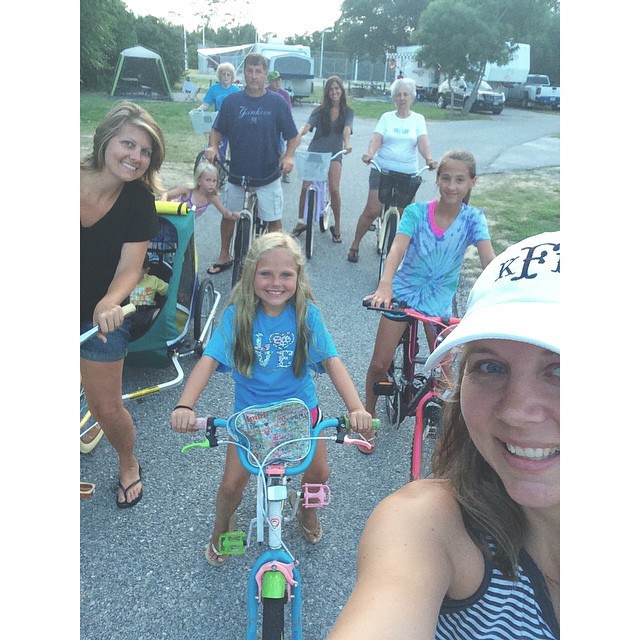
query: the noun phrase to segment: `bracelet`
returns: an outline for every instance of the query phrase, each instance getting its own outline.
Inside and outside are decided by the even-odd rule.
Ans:
[[[174,410],[179,409],[187,409],[193,412],[194,412],[194,409],[191,407],[184,405],[179,405],[181,404],[174,406]]]

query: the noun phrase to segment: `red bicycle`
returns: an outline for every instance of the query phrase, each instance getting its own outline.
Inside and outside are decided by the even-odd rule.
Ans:
[[[433,350],[459,322],[459,318],[449,317],[428,316],[409,307],[405,303],[393,300],[390,307],[372,307],[368,300],[362,303],[368,309],[394,315],[406,319],[407,325],[395,352],[385,380],[374,384],[374,393],[385,397],[387,416],[392,426],[398,429],[406,417],[415,416],[410,468],[410,479],[413,480],[430,476],[431,471],[431,460],[436,438],[441,426],[443,402],[443,396],[450,387],[448,377],[448,363],[442,363],[436,372],[416,373],[416,365],[425,363],[428,356]],[[419,334],[420,325],[425,326],[427,348],[426,353],[420,355]]]

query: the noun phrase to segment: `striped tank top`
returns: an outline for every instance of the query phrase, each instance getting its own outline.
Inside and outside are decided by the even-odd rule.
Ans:
[[[445,598],[440,610],[435,636],[436,640],[559,640],[560,636],[559,626],[543,576],[529,555],[523,549],[518,567],[519,577],[515,582],[505,577],[502,572],[492,566],[490,558],[485,557],[485,574],[482,584],[474,595],[464,600],[453,600]]]

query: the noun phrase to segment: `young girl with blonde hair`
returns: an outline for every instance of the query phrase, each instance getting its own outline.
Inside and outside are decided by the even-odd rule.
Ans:
[[[193,430],[196,418],[195,405],[214,371],[231,372],[235,383],[235,412],[252,405],[298,398],[310,408],[314,424],[318,421],[319,413],[313,373],[326,371],[347,407],[352,428],[367,435],[371,430],[371,416],[365,411],[351,378],[338,356],[308,283],[304,268],[304,261],[299,244],[283,232],[272,232],[264,235],[253,242],[246,257],[241,278],[232,291],[229,303],[201,359],[195,367],[171,416],[172,429],[181,432]],[[210,541],[205,550],[205,559],[215,567],[227,559],[218,552],[220,535],[229,530],[231,517],[240,503],[249,475],[241,465],[235,447],[228,447],[224,472],[217,494],[215,522]],[[326,442],[321,440],[318,444],[312,463],[303,476],[302,483],[325,483],[329,476]],[[315,509],[303,509],[298,512],[302,535],[309,543],[316,544],[322,538],[322,528]]]

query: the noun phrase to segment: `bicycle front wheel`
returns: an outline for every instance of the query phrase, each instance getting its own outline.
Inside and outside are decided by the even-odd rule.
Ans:
[[[410,474],[410,479],[415,480],[421,478],[426,478],[430,476],[432,472],[432,458],[437,438],[440,434],[441,430],[442,416],[442,405],[438,399],[434,399],[424,404],[422,420],[420,425],[415,424],[416,432],[414,435],[414,441],[412,445],[412,458]],[[415,447],[419,447],[419,452]]]
[[[194,320],[194,336],[196,343],[196,352],[198,356],[201,356],[209,341],[213,330],[213,322],[209,325],[205,335],[202,332],[213,309],[215,301],[215,292],[213,284],[210,278],[206,278],[200,284],[195,307]]]
[[[396,234],[398,216],[396,208],[391,208],[387,214],[387,219],[385,227],[382,247],[380,257],[378,279],[379,281],[382,276],[386,259]]]
[[[388,377],[394,385],[394,393],[389,396],[385,396],[385,406],[388,419],[391,426],[398,429],[404,418],[404,409],[402,406],[402,398],[401,383],[403,376],[404,348],[404,338],[397,347],[394,353],[392,361],[388,370]]]
[[[333,223],[333,211],[330,202],[327,202],[325,207],[320,217],[319,224],[321,232],[326,232],[330,227]]]
[[[309,189],[308,192],[307,202],[305,244],[306,256],[309,261],[312,257],[313,251],[313,232],[316,204],[317,192],[313,189]]]
[[[244,259],[248,251],[251,240],[251,221],[243,214],[236,223],[234,246],[234,257],[232,275],[232,287],[240,280]]]
[[[284,640],[284,609],[286,601],[286,596],[281,598],[263,598],[263,605],[262,640]]]

